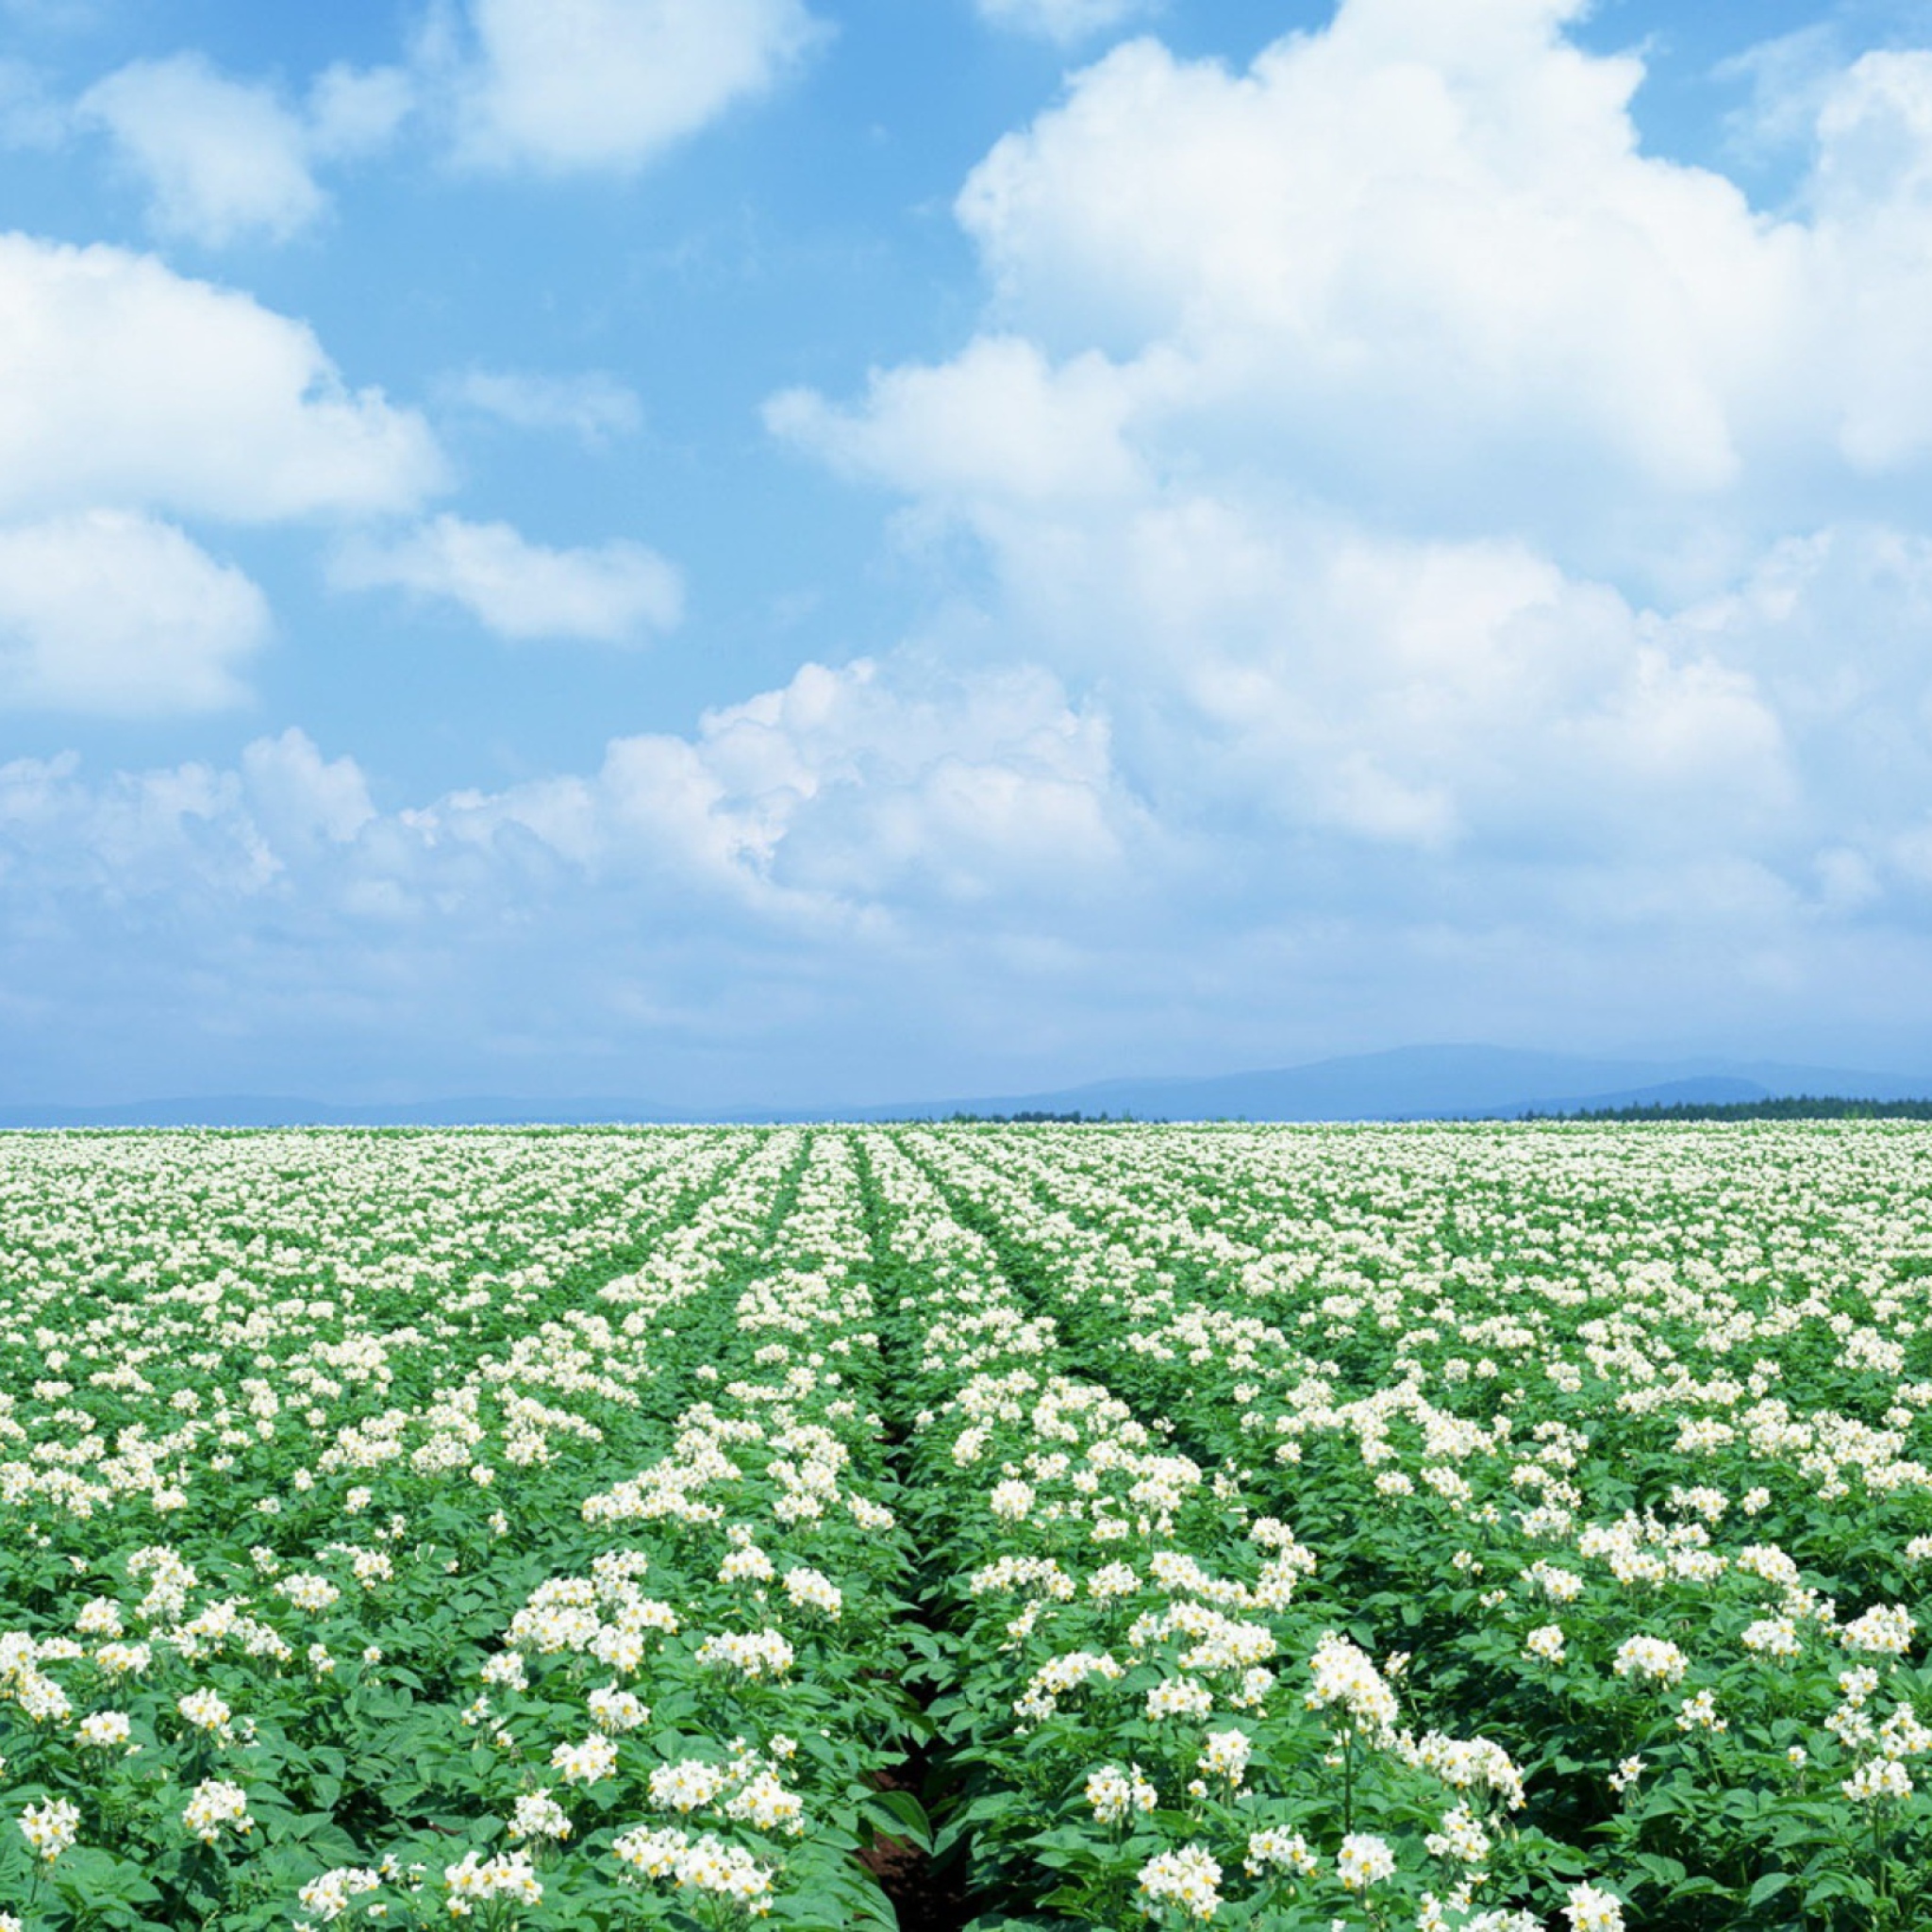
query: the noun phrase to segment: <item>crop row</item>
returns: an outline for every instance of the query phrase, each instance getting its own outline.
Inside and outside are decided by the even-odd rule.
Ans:
[[[0,1906],[33,1929],[476,1920],[499,1927],[892,1924],[892,1893],[947,1923],[1529,1932],[1541,1927],[1907,1927],[1922,1918],[1922,1602],[1932,1542],[1929,1141],[1915,1129],[932,1129],[24,1137],[0,1170]]]
[[[1932,1680],[1909,1664],[1932,1543],[1932,1474],[1923,1459],[1932,1357],[1922,1284],[1931,1251],[1918,1134],[1617,1134],[1561,1130],[1135,1137],[1096,1163],[1091,1137],[915,1137],[912,1149],[1084,1356],[1263,1507],[1280,1509],[1331,1561],[1356,1641],[1408,1654],[1407,1692],[1434,1724],[1485,1726],[1524,1768],[1527,1824],[1570,1845],[1594,1842],[1649,1924],[1909,1923],[1929,1838],[1911,1795],[1910,1762],[1932,1743],[1915,1713]]]

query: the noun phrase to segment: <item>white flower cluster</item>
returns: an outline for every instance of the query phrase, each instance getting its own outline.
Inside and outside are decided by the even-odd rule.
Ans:
[[[1304,1699],[1309,1709],[1340,1707],[1353,1726],[1385,1749],[1393,1745],[1399,1708],[1395,1696],[1372,1658],[1349,1639],[1330,1631],[1322,1637],[1310,1659],[1311,1685]]]
[[[672,1878],[681,1888],[711,1894],[757,1917],[769,1915],[774,1874],[741,1847],[726,1844],[708,1835],[693,1840],[678,1828],[649,1829],[641,1827],[617,1838],[611,1849],[629,1877]]]
[[[248,1812],[246,1791],[234,1782],[208,1778],[198,1783],[181,1815],[181,1822],[192,1835],[209,1846],[219,1841],[225,1826],[244,1839],[252,1830],[254,1822]]]
[[[1139,1764],[1131,1764],[1124,1772],[1112,1764],[1091,1773],[1085,1783],[1085,1796],[1098,1823],[1110,1825],[1127,1822],[1137,1813],[1152,1812],[1158,1806],[1158,1796],[1156,1787],[1145,1778]]]
[[[76,1841],[80,1818],[79,1807],[70,1800],[57,1798],[25,1807],[18,1818],[19,1828],[33,1855],[45,1863],[53,1863]]]
[[[471,1917],[476,1905],[506,1899],[524,1906],[534,1906],[541,1900],[544,1891],[527,1854],[517,1851],[487,1857],[473,1848],[458,1863],[443,1868],[447,1909],[452,1916]]]
[[[1205,1922],[1214,1917],[1222,1902],[1219,1890],[1222,1866],[1202,1847],[1191,1845],[1156,1855],[1139,1871],[1138,1889],[1150,1914],[1163,1907],[1174,1908],[1190,1918]]]
[[[1636,1677],[1670,1686],[1681,1681],[1688,1668],[1688,1660],[1679,1647],[1671,1641],[1647,1635],[1638,1635],[1625,1640],[1619,1647],[1612,1664],[1613,1673],[1620,1677]]]

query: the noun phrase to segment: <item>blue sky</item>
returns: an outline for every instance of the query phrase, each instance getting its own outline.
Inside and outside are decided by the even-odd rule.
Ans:
[[[0,0],[0,1099],[96,1101],[171,1093],[626,1095],[702,1108],[1024,1090],[1116,1074],[1216,1072],[1428,1040],[1932,1065],[1932,8],[1551,0]]]

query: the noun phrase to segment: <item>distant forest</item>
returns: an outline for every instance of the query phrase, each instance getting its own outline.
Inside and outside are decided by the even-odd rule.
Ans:
[[[1932,1120],[1932,1099],[1889,1101],[1806,1095],[1732,1102],[1691,1102],[1652,1103],[1557,1112],[1531,1111],[1516,1117],[1531,1121],[1629,1123],[1655,1122],[1838,1120]],[[987,1113],[957,1111],[946,1118],[950,1124],[1159,1124],[1164,1123],[1130,1113],[1028,1110]]]
[[[1796,1096],[1724,1103],[1709,1102],[1654,1103],[1598,1109],[1585,1109],[1556,1115],[1532,1114],[1527,1118],[1613,1122],[1776,1121],[1802,1120],[1932,1120],[1932,1099],[1881,1101],[1832,1097]]]

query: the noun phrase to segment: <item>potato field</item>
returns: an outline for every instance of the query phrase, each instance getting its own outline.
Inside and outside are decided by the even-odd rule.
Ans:
[[[0,1151],[0,1928],[620,1927],[1267,1927],[1288,1932],[1612,1932],[1612,1928],[1909,1928],[1932,1922],[1932,1130],[1851,1122],[1825,1125],[942,1126],[9,1135]]]

